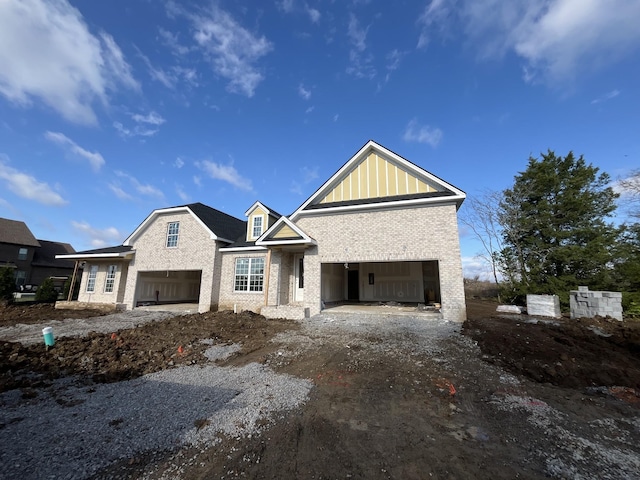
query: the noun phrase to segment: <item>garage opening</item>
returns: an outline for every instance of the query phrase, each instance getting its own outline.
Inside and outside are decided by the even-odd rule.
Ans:
[[[325,304],[342,303],[365,303],[395,302],[403,304],[422,304],[440,307],[441,298],[438,260],[429,261],[337,263],[323,263],[321,267],[321,291],[322,299]]]
[[[136,288],[136,306],[157,305],[184,303],[199,303],[201,280],[201,270],[186,270],[182,271],[147,271],[138,273]]]

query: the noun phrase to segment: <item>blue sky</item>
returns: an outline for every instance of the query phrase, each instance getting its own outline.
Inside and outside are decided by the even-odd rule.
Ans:
[[[256,199],[284,214],[291,213],[370,138],[472,195],[511,187],[514,175],[525,168],[528,157],[550,149],[563,155],[572,150],[617,179],[640,166],[640,3],[636,0],[509,0],[335,1],[323,0],[227,1],[75,0],[0,0],[0,217],[25,221],[37,238],[68,242],[80,250],[120,244],[153,209],[199,201],[241,218]],[[481,248],[465,228],[460,229],[466,275],[484,270],[473,257]]]

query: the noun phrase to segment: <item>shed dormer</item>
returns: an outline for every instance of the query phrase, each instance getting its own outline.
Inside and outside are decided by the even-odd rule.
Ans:
[[[254,242],[269,228],[279,219],[282,215],[267,207],[257,200],[245,213],[248,219],[247,224],[246,240],[249,242]]]

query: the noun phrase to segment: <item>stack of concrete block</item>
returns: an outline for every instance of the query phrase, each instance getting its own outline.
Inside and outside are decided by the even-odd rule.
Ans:
[[[570,291],[570,302],[571,318],[578,318],[582,317],[591,318],[598,316],[604,317],[608,316],[623,321],[622,298],[622,294],[618,292],[590,291],[587,286],[580,286],[577,291]]]
[[[528,315],[551,317],[557,318],[561,317],[561,313],[559,299],[558,295],[537,295],[527,294],[527,311]]]

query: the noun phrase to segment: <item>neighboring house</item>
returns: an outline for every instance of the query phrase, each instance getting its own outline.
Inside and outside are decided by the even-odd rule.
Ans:
[[[465,193],[373,141],[369,141],[290,216],[283,216],[257,201],[245,212],[246,222],[199,203],[153,211],[121,246],[57,256],[85,263],[79,302],[105,303],[130,309],[144,303],[196,302],[200,312],[216,309],[254,310],[270,317],[300,318],[318,313],[326,303],[345,301],[373,302],[388,301],[441,304],[443,315],[450,320],[463,321],[466,313],[456,211],[465,199]]]
[[[0,218],[0,267],[4,266],[14,269],[14,274],[17,286],[33,284],[40,285],[45,278],[56,277],[62,281],[73,274],[74,265],[72,261],[54,258],[60,254],[68,254],[76,252],[70,244],[43,240],[37,240],[24,222]]]

